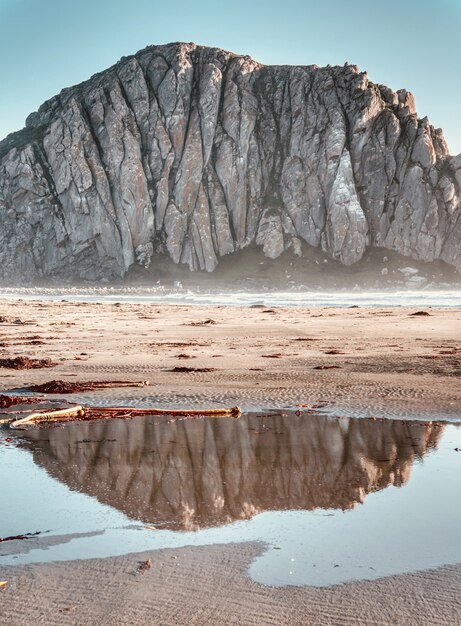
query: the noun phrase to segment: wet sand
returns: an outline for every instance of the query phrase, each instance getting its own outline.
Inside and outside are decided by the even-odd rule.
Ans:
[[[0,593],[0,609],[3,623],[12,626],[35,624],[85,626],[89,625],[178,624],[249,624],[253,625],[272,624],[308,625],[347,624],[381,625],[397,624],[401,626],[459,624],[461,617],[461,566],[455,566],[403,576],[384,578],[376,581],[355,583],[321,589],[310,587],[293,587],[278,589],[258,585],[247,578],[246,570],[250,563],[265,547],[257,544],[233,545],[158,551],[108,559],[23,567],[4,571],[11,582],[9,589]],[[143,573],[138,571],[139,563],[150,558],[153,566]]]
[[[106,390],[77,396],[104,404],[140,406],[147,403],[165,407],[240,406],[246,410],[325,402],[329,411],[350,416],[460,420],[461,313],[460,309],[425,309],[430,315],[412,315],[418,309],[331,308],[291,309],[243,308],[54,302],[0,303],[0,358],[22,356],[57,361],[55,368],[18,371],[1,369],[3,390],[59,378],[72,381],[109,379],[150,380],[150,388]],[[0,594],[0,613],[6,624],[42,623],[47,624],[267,624],[453,624],[461,622],[461,570],[458,566],[323,589],[306,587],[274,589],[253,583],[245,574],[252,560],[263,548],[256,544],[186,548],[90,561],[2,568],[0,579],[10,583]],[[153,568],[141,575],[137,570],[139,561],[151,558]],[[211,371],[175,372],[171,369],[182,366]]]

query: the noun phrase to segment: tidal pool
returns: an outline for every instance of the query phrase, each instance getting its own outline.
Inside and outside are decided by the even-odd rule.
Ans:
[[[276,411],[233,418],[170,421],[156,417],[73,423],[51,428],[34,428],[18,435],[7,429],[0,430],[0,537],[41,531],[37,538],[0,543],[0,567],[6,565],[104,557],[168,547],[263,541],[266,551],[250,565],[249,574],[256,582],[272,585],[329,585],[356,579],[370,579],[461,562],[461,502],[459,495],[461,469],[461,429],[455,424],[414,421],[356,419]]]

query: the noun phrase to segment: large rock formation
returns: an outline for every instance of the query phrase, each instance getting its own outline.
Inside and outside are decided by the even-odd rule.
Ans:
[[[63,91],[27,118],[26,128],[0,142],[0,276],[30,280],[41,276],[75,276],[92,279],[122,277],[134,263],[148,264],[154,252],[166,252],[174,262],[212,271],[221,257],[252,245],[262,246],[266,257],[275,258],[288,248],[300,255],[302,242],[323,249],[328,256],[348,265],[360,260],[367,246],[383,247],[423,261],[441,259],[461,270],[461,156],[450,157],[442,132],[417,116],[412,94],[372,83],[357,67],[264,66],[247,57],[190,43],[149,47],[85,82]]]
[[[36,463],[46,468],[49,474],[68,485],[70,489],[89,494],[127,514],[131,518],[173,529],[196,529],[247,518],[266,510],[305,509],[351,509],[369,494],[392,485],[399,487],[407,482],[414,461],[436,446],[443,431],[431,423],[330,418],[323,415],[295,416],[264,416],[246,414],[241,419],[195,420],[156,423],[151,417],[133,420],[107,420],[95,423],[76,422],[63,428],[35,429],[25,432],[22,445],[32,450]]]

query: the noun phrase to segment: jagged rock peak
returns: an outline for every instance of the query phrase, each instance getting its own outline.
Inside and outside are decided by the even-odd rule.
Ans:
[[[287,249],[302,255],[302,242],[321,249],[332,258],[349,266],[360,259],[368,246],[382,247],[422,261],[441,259],[461,270],[461,156],[451,158],[442,132],[417,116],[413,96],[403,89],[395,93],[386,86],[373,84],[356,66],[265,66],[249,58],[217,49],[182,43],[148,47],[74,87],[65,89],[28,117],[25,128],[0,142],[0,273],[4,278],[29,279],[45,276],[75,276],[94,280],[122,276],[136,263],[147,265],[155,252],[165,253],[176,263],[187,263],[191,269],[214,270],[221,257],[252,245],[261,246],[267,258],[276,258]]]

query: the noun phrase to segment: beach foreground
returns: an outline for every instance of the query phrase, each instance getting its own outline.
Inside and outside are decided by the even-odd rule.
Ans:
[[[330,414],[377,418],[461,421],[460,309],[428,309],[385,308],[353,308],[269,309],[263,306],[244,308],[152,305],[123,303],[4,302],[0,306],[1,358],[20,356],[52,360],[57,366],[44,369],[21,370],[1,369],[3,391],[55,379],[74,381],[109,380],[150,380],[149,387],[106,390],[78,396],[79,401],[89,400],[110,406],[209,407],[240,405],[244,411],[326,403],[322,410]],[[0,593],[0,612],[5,624],[43,623],[48,624],[242,624],[453,624],[461,621],[461,568],[457,566],[326,588],[296,587],[275,589],[256,584],[246,574],[249,564],[265,547],[258,543],[221,546],[180,548],[104,559],[1,568],[0,579],[9,583]],[[150,559],[153,567],[140,573],[138,563]],[[181,367],[193,371],[171,371]]]
[[[275,589],[255,584],[246,575],[246,569],[264,547],[252,544],[166,550],[106,559],[14,568],[4,571],[11,581],[9,589],[0,594],[0,607],[3,623],[14,626],[34,623],[52,625],[69,624],[73,625],[192,624],[269,624],[324,625],[328,624],[401,625],[452,625],[461,623],[461,566],[449,567],[408,575],[384,578],[376,581],[351,583],[322,589],[310,587],[294,587]],[[152,568],[144,573],[139,572],[139,563],[151,558]]]

